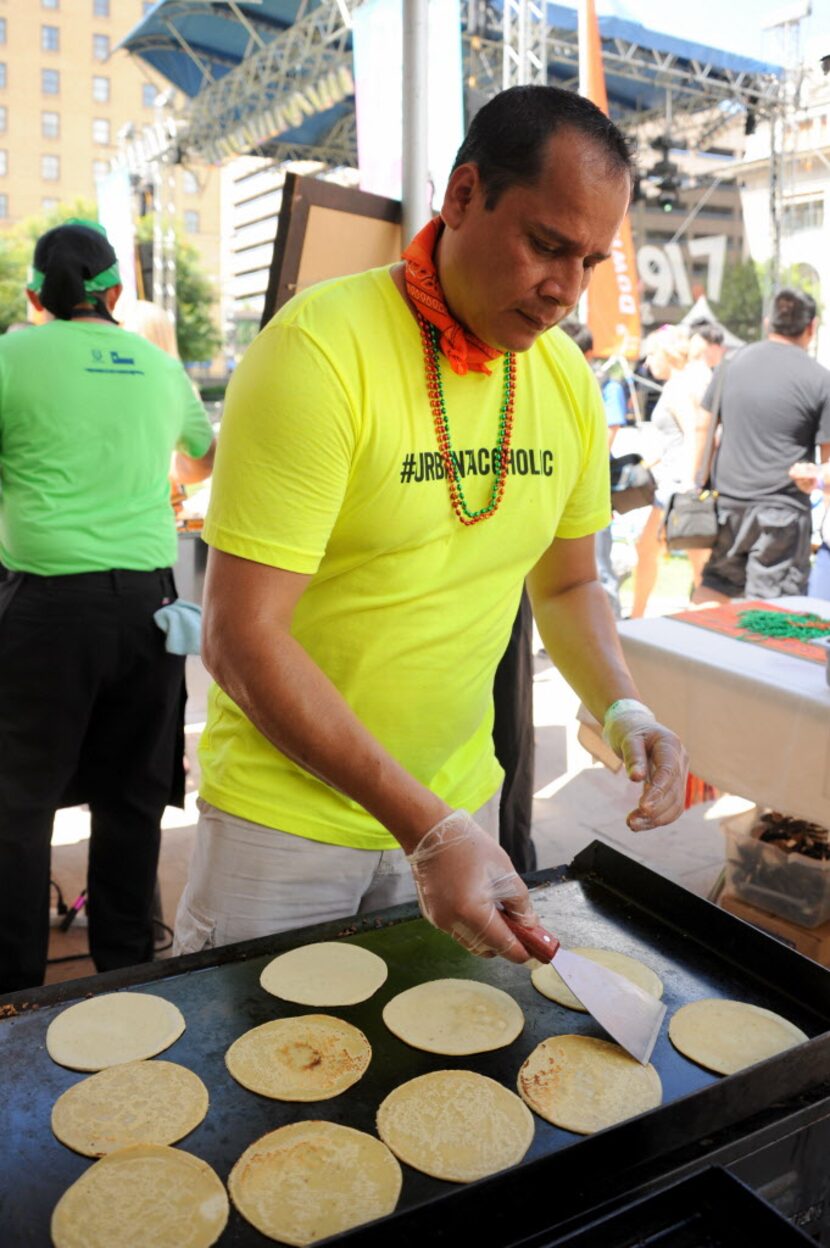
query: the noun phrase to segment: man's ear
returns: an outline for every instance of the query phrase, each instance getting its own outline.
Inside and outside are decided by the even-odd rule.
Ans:
[[[26,293],[28,299],[34,309],[38,312],[44,312],[44,307],[38,295],[33,291],[27,288]]]
[[[445,193],[441,214],[442,219],[447,226],[452,229],[458,228],[467,212],[476,194],[481,192],[481,182],[478,168],[476,164],[469,162],[457,167],[450,176]]]

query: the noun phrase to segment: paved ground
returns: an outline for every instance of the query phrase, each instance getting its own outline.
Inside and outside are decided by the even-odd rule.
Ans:
[[[724,847],[718,821],[725,802],[691,809],[671,828],[633,835],[625,825],[625,816],[636,803],[636,786],[594,762],[576,739],[576,697],[543,654],[537,654],[534,693],[536,733],[536,797],[534,807],[534,833],[540,868],[567,863],[586,845],[598,837],[705,897],[717,881],[724,859]],[[164,918],[171,924],[186,875],[196,819],[195,791],[189,792],[185,811],[170,808],[165,819],[160,877]],[[53,843],[53,877],[70,903],[84,885],[89,816],[81,809],[58,812]],[[192,781],[197,775],[196,745],[205,714],[207,678],[198,660],[189,661],[188,745]],[[685,568],[660,578],[670,589],[654,599],[650,611],[657,614],[680,609],[685,603],[679,587],[687,585]],[[81,954],[86,951],[86,933],[81,920],[66,935],[54,929],[49,955],[53,957]],[[49,982],[92,973],[92,964],[86,959],[53,964],[49,970]]]

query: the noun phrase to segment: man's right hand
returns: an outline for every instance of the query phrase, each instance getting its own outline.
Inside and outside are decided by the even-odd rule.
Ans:
[[[794,464],[789,470],[789,476],[800,490],[809,495],[817,488],[822,477],[822,467],[814,461],[805,461]]]
[[[408,856],[422,913],[435,926],[447,932],[472,953],[483,956],[497,954],[519,964],[528,960],[528,954],[500,917],[500,906],[528,927],[538,923],[525,885],[515,871],[507,854],[464,810],[455,810],[427,832]]]

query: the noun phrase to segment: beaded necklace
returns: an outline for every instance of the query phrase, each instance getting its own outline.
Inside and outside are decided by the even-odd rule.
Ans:
[[[499,423],[496,448],[494,452],[494,476],[489,500],[485,507],[471,511],[465,499],[461,476],[452,450],[449,423],[440,370],[440,332],[419,314],[418,319],[422,340],[427,391],[433,416],[439,451],[443,462],[452,505],[458,520],[469,527],[495,514],[503,497],[508,466],[514,412],[516,369],[514,353],[506,352],[503,357],[503,395],[499,413]]]
[[[751,609],[741,613],[738,618],[738,625],[746,631],[771,638],[798,639],[808,642],[823,637],[830,637],[830,620],[813,613],[804,613]]]

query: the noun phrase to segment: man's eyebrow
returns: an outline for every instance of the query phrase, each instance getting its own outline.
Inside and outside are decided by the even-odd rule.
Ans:
[[[532,231],[542,236],[549,241],[555,242],[571,251],[579,251],[579,244],[568,236],[557,230],[540,222],[533,222],[530,227]],[[598,252],[590,254],[586,259],[599,262],[610,258],[610,253]]]

